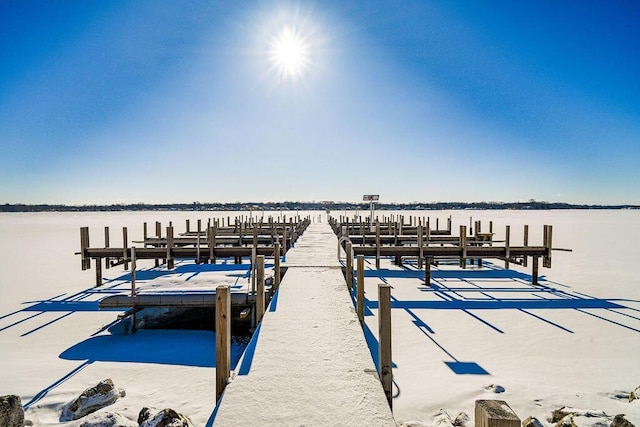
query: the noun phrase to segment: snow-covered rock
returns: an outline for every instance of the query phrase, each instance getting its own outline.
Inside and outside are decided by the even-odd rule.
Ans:
[[[498,394],[502,393],[506,391],[504,387],[500,385],[494,384],[492,384],[484,388],[486,391],[490,391],[494,393]]]
[[[79,427],[139,427],[139,424],[136,422],[128,419],[120,414],[111,412],[104,412],[106,413],[101,413],[89,415],[87,418]]]
[[[630,391],[629,398],[629,402],[631,402],[635,400],[640,400],[640,386],[636,387],[631,393]]]
[[[544,424],[539,420],[535,417],[531,416],[527,417],[522,423],[522,427],[544,427]]]
[[[22,406],[20,397],[16,395],[8,395],[0,397],[0,426],[15,427],[20,427],[24,426],[24,412]]]
[[[102,381],[95,386],[87,389],[78,397],[64,406],[60,418],[61,422],[76,420],[114,403],[121,397],[125,397],[125,391],[122,389],[116,389],[111,379],[107,379]]]
[[[178,413],[174,410],[169,408],[158,411],[152,408],[145,407],[141,411],[138,418],[139,427],[194,427],[188,417]]]
[[[619,414],[614,417],[613,423],[612,421],[611,426],[612,427],[636,427],[632,423],[627,420],[623,414]]]

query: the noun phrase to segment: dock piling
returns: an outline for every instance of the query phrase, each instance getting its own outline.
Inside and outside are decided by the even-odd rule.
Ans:
[[[227,285],[216,287],[216,386],[216,403],[220,399],[229,379],[230,369],[231,326],[230,321],[231,308],[230,301],[230,287]]]
[[[393,382],[392,363],[391,320],[391,286],[387,284],[379,284],[378,288],[379,300],[379,311],[378,315],[379,323],[379,374],[383,389],[390,407],[392,409],[392,390]]]

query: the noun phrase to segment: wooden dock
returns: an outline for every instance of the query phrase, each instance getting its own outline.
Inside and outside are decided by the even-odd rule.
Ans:
[[[218,407],[214,422],[215,426],[248,425],[272,426],[296,425],[395,426],[394,420],[370,354],[336,255],[336,237],[328,224],[315,223],[310,225],[304,234],[286,256],[287,272],[253,339],[255,346],[251,345],[237,369],[235,377],[226,388]]]

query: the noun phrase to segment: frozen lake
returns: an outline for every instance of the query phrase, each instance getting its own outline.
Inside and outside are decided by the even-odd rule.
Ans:
[[[445,219],[451,214],[454,228],[471,220],[483,220],[483,232],[488,230],[488,220],[493,220],[496,241],[504,238],[505,225],[511,225],[511,245],[521,244],[523,224],[529,224],[531,245],[541,244],[543,224],[553,225],[553,247],[570,249],[574,252],[553,252],[553,269],[540,269],[542,288],[534,289],[526,283],[531,271],[514,265],[506,272],[499,261],[481,271],[443,266],[432,271],[432,286],[426,287],[414,267],[400,268],[384,259],[379,272],[370,265],[366,277],[367,298],[371,301],[367,321],[370,342],[375,346],[377,283],[387,282],[393,286],[393,344],[395,385],[394,414],[397,421],[430,425],[442,407],[453,417],[465,411],[473,418],[473,400],[496,397],[507,401],[522,419],[533,414],[545,423],[553,410],[565,405],[604,411],[611,416],[623,412],[632,423],[640,425],[640,400],[630,403],[619,396],[640,386],[640,297],[635,261],[640,259],[640,211],[408,211],[403,214]],[[110,408],[134,420],[142,406],[172,407],[189,416],[196,425],[206,425],[215,405],[214,333],[205,331],[141,331],[134,336],[111,336],[108,329],[118,312],[97,310],[93,270],[81,272],[79,256],[73,255],[80,247],[79,227],[90,226],[92,247],[103,245],[103,226],[111,227],[111,246],[121,243],[121,226],[129,227],[129,241],[142,239],[142,223],[172,222],[177,232],[183,232],[187,217],[193,230],[197,219],[249,216],[249,212],[120,212],[112,213],[0,213],[0,359],[4,368],[0,377],[0,395],[18,394],[29,407],[26,416],[37,425],[57,425],[58,408],[88,387],[107,377],[126,390],[128,395]],[[106,280],[124,275],[121,266],[103,271]],[[505,387],[500,395],[484,389],[492,384]],[[152,261],[137,264],[142,269],[152,266]],[[308,212],[316,221],[324,213]],[[563,307],[555,306],[552,300],[562,300]],[[356,213],[335,211],[334,216]],[[379,211],[380,216],[399,212]]]

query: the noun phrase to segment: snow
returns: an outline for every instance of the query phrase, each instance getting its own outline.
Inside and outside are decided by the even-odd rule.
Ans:
[[[629,401],[630,392],[640,386],[640,295],[636,263],[640,256],[640,211],[488,211],[404,212],[408,215],[439,217],[441,224],[451,213],[454,227],[469,224],[469,216],[483,221],[483,232],[492,218],[497,239],[504,238],[504,225],[511,224],[511,245],[522,241],[522,225],[530,224],[530,245],[542,243],[542,224],[553,224],[553,247],[572,248],[574,252],[553,252],[553,269],[541,269],[541,289],[532,289],[526,282],[531,270],[512,265],[506,273],[494,259],[494,269],[460,271],[457,267],[442,265],[431,272],[435,287],[427,288],[421,282],[421,275],[410,265],[405,270],[384,259],[378,273],[369,262],[365,286],[370,304],[367,318],[368,342],[375,345],[377,284],[385,281],[393,286],[392,294],[399,305],[393,311],[394,415],[398,424],[431,425],[444,408],[449,414],[472,413],[475,399],[504,399],[522,420],[531,415],[550,426],[551,411],[567,406],[595,412],[602,411],[609,417],[623,413],[634,425],[640,425],[640,400]],[[81,271],[79,257],[72,254],[79,250],[79,226],[90,226],[92,246],[102,246],[103,226],[111,226],[111,246],[120,244],[120,226],[129,226],[129,241],[142,239],[142,222],[172,221],[179,230],[186,219],[233,216],[237,213],[181,212],[123,212],[115,213],[72,213],[0,214],[0,395],[18,394],[27,408],[25,417],[35,425],[79,425],[83,421],[59,422],[62,406],[99,381],[110,377],[127,395],[103,411],[136,420],[141,407],[172,408],[188,416],[197,427],[210,423],[215,405],[215,337],[212,332],[140,330],[132,336],[116,334],[113,323],[119,311],[97,311],[97,300],[105,295],[94,292],[94,271]],[[121,266],[103,271],[106,280],[126,277]],[[311,403],[297,409],[312,419],[314,407]],[[283,381],[296,382],[294,370],[282,372]],[[445,304],[439,308],[422,308],[417,302]],[[593,426],[598,418],[580,417],[579,421]],[[500,385],[506,390],[498,395],[486,386]],[[138,260],[138,268],[149,269],[153,263]],[[291,251],[291,262],[304,267],[305,260],[296,260]],[[326,255],[327,263],[335,261],[335,253]],[[121,286],[119,281],[104,286],[107,294],[110,286]],[[280,356],[287,357],[287,348],[280,348]],[[267,394],[262,409],[269,406]],[[553,306],[558,299],[565,307]],[[327,306],[317,305],[318,312]]]

